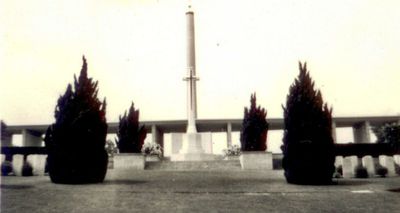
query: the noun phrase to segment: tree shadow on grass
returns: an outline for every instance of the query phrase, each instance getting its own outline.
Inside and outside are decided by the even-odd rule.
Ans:
[[[393,189],[388,189],[387,191],[391,192],[400,193],[400,188],[397,188]]]
[[[103,184],[108,185],[134,185],[147,183],[147,181],[135,180],[119,179],[121,180],[107,180],[103,182]]]
[[[341,186],[359,186],[366,185],[371,183],[370,181],[363,179],[337,179],[339,180],[335,180],[333,181],[337,184],[334,185]]]
[[[33,186],[31,185],[24,185],[8,184],[0,184],[0,188],[3,189],[18,189],[16,190],[26,189],[33,188]]]

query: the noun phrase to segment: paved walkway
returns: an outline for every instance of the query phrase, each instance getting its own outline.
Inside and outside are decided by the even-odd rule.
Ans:
[[[338,180],[338,185],[328,186],[303,186],[286,184],[281,171],[263,172],[248,172],[238,171],[234,172],[196,171],[185,172],[163,171],[125,171],[109,170],[105,182],[101,184],[75,185],[52,184],[48,176],[24,177],[2,177],[1,184],[1,212],[161,212],[398,212],[400,208],[400,177],[388,178]]]

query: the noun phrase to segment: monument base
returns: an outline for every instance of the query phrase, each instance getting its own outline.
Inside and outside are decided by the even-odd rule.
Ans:
[[[203,141],[201,133],[185,133],[187,134],[183,134],[183,141],[182,146],[178,153],[174,154],[171,155],[171,161],[202,161],[215,160],[216,156],[210,153],[206,153],[203,148],[203,145],[204,141]],[[211,141],[206,142],[210,144],[211,144]]]
[[[239,157],[240,161],[241,167],[244,170],[273,170],[273,159],[272,154],[271,152],[259,151],[243,151]]]
[[[116,169],[127,169],[144,170],[145,166],[145,157],[140,153],[118,153],[120,154],[115,154],[113,158],[113,168]]]
[[[198,153],[194,154],[175,154],[171,155],[171,161],[211,161],[216,160],[216,155],[203,153]]]

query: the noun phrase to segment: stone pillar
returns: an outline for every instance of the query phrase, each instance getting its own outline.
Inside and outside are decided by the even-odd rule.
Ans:
[[[15,154],[14,156],[13,154],[12,163],[13,171],[16,176],[22,176],[22,170],[24,162],[24,156],[20,154]]]
[[[394,176],[396,175],[395,166],[394,162],[393,157],[384,155],[380,155],[379,157],[379,161],[381,165],[387,168],[388,172],[387,176]]]
[[[364,156],[362,159],[362,163],[363,167],[365,167],[368,173],[369,178],[370,177],[374,177],[376,173],[376,169],[374,161],[372,157],[373,156]]]
[[[152,133],[151,131],[152,137],[152,142],[157,144],[161,144],[160,145],[164,150],[164,141],[163,139],[164,135],[162,131],[155,125],[152,125],[152,129],[151,127]]]
[[[27,158],[27,162],[28,162],[32,165],[33,171],[33,175],[44,175],[45,171],[45,168],[47,155],[44,155],[34,154],[32,155],[28,155]]]
[[[227,147],[232,146],[232,125],[231,123],[227,123],[227,133],[226,131],[227,135]]]
[[[24,147],[39,147],[43,146],[43,140],[41,136],[42,136],[42,133],[39,132],[26,129],[25,128],[22,132],[22,143]]]
[[[334,143],[337,143],[337,139],[336,128],[336,122],[333,121],[332,124],[332,136]]]
[[[366,121],[354,125],[353,128],[354,143],[371,143],[370,134],[369,129],[370,131],[370,125],[368,121]]]

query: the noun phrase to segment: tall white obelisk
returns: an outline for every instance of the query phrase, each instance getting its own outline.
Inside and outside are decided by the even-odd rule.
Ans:
[[[187,54],[186,58],[187,62],[187,75],[184,79],[187,83],[187,116],[188,122],[186,134],[182,134],[182,145],[179,153],[175,155],[171,155],[171,160],[176,161],[197,161],[210,160],[214,159],[214,155],[210,154],[206,154],[203,148],[203,144],[207,144],[207,146],[212,146],[212,141],[207,141],[204,137],[204,142],[202,139],[202,134],[197,132],[196,124],[197,114],[196,80],[197,82],[199,80],[196,75],[195,48],[195,36],[194,17],[194,13],[190,5],[186,13],[187,47]]]
[[[187,67],[187,77],[183,79],[187,82],[187,116],[188,120],[187,133],[196,133],[197,131],[196,127],[197,111],[197,106],[196,85],[196,81],[199,80],[196,76],[196,72],[195,49],[195,39],[194,18],[194,14],[192,10],[190,4],[188,9],[189,9],[186,13],[186,18],[187,42],[186,55]]]

